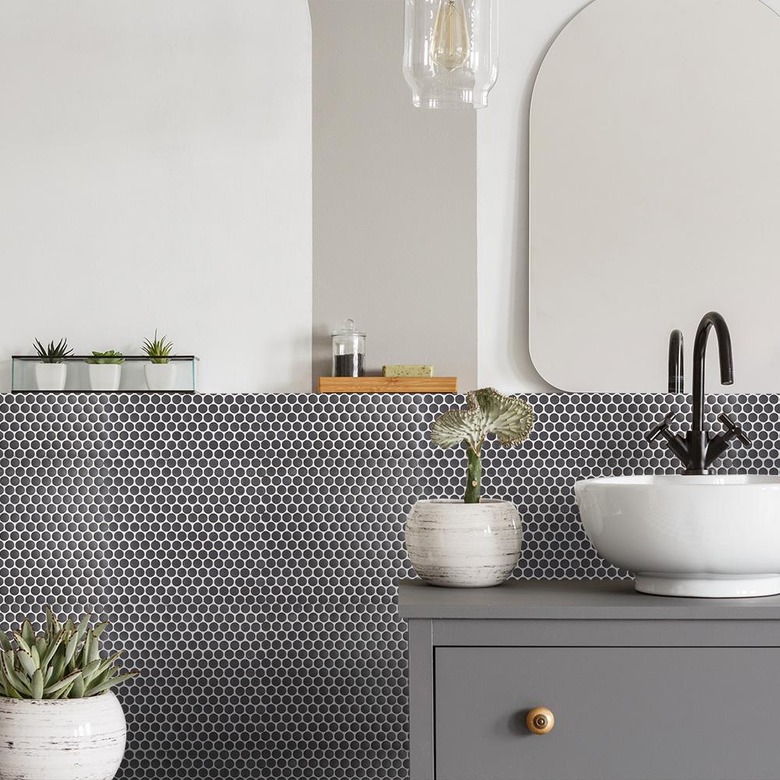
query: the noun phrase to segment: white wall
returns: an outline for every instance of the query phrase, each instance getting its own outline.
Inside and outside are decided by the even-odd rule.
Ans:
[[[140,342],[157,328],[174,340],[177,353],[200,356],[201,391],[305,391],[309,388],[311,351],[311,36],[307,0],[190,0],[186,3],[88,0],[0,0],[0,254],[5,272],[0,287],[0,391],[9,389],[7,355],[32,354],[31,341],[67,338],[78,353],[111,348],[138,355]]]
[[[426,321],[435,327],[438,355],[453,355],[454,373],[511,392],[549,389],[530,363],[527,334],[527,118],[533,80],[547,48],[565,23],[586,4],[581,0],[535,0],[529,3],[502,2],[500,74],[487,109],[476,113],[477,258],[469,234],[474,167],[472,119],[459,113],[414,112],[402,75],[401,0],[365,0],[358,23],[346,25],[358,0],[313,0],[325,22],[319,26],[320,68],[328,67],[316,118],[320,140],[343,144],[325,165],[334,187],[338,165],[349,165],[343,179],[360,183],[360,172],[371,171],[362,201],[355,186],[352,200],[381,221],[378,232],[362,221],[354,232],[346,204],[321,203],[322,242],[315,266],[328,297],[312,315],[310,105],[310,29],[306,0],[192,0],[183,14],[181,4],[0,0],[0,255],[5,273],[0,290],[0,357],[31,352],[31,340],[67,337],[79,351],[115,348],[131,354],[157,327],[174,339],[178,352],[201,355],[201,390],[305,391],[310,388],[312,327],[320,344],[314,375],[321,371],[331,319],[356,315],[335,287],[341,247],[359,286],[365,280],[370,359],[376,363],[433,359],[441,373],[450,373],[448,362],[426,357]],[[419,183],[392,172],[399,162],[419,159],[421,144],[429,144],[457,163],[443,183],[462,210],[412,225],[402,217]],[[422,281],[432,290],[447,285],[423,320],[394,341],[394,325],[409,316],[396,299]],[[445,253],[418,252],[420,230],[433,248],[443,241],[460,249],[449,280]],[[346,49],[357,40],[380,60],[381,68],[351,61]],[[467,293],[477,269],[478,311],[475,315]],[[8,389],[8,361],[0,358],[0,390]],[[477,322],[478,341],[461,336]],[[361,143],[350,155],[350,137]]]

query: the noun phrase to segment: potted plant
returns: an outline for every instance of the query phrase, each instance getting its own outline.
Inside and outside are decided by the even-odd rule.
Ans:
[[[166,336],[158,338],[156,329],[153,339],[145,339],[142,345],[142,352],[150,358],[150,362],[144,366],[147,389],[155,391],[173,390],[176,384],[176,364],[170,361],[173,344]]]
[[[39,390],[52,390],[59,391],[64,390],[67,377],[67,364],[64,359],[73,353],[68,346],[67,339],[62,339],[57,343],[51,341],[46,347],[36,338],[33,345],[41,361],[35,365],[36,384]]]
[[[19,629],[9,635],[0,631],[0,778],[18,780],[111,780],[115,776],[124,754],[126,727],[123,709],[110,688],[133,677],[137,672],[121,673],[116,666],[121,650],[108,656],[100,652],[101,635],[108,624],[91,625],[91,615],[86,614],[78,622],[69,618],[62,623],[48,606],[44,625],[37,635],[29,620],[24,620]]]
[[[102,352],[92,351],[92,357],[87,359],[90,386],[92,390],[101,391],[116,391],[119,387],[121,379],[121,369],[124,358],[121,352],[110,350]]]
[[[444,412],[432,423],[431,436],[433,443],[446,448],[463,444],[466,450],[467,466],[464,500],[418,500],[412,507],[406,526],[406,547],[411,562],[420,577],[429,584],[452,587],[486,587],[500,584],[509,576],[517,563],[521,547],[522,531],[519,515],[513,502],[481,498],[482,447],[489,435],[494,435],[503,446],[512,446],[528,438],[533,422],[533,410],[525,400],[503,395],[490,387],[467,393],[467,409]]]

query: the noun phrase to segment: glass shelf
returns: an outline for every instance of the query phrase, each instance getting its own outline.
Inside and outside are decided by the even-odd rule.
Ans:
[[[12,356],[11,392],[149,392],[194,393],[197,388],[197,371],[198,357],[190,355],[170,356],[168,364],[152,364],[147,356],[124,356],[121,364],[104,363],[95,365],[93,355],[73,355],[66,358],[59,364],[45,364],[36,356]],[[65,368],[65,382],[62,388],[62,377],[50,375],[63,372],[58,366]]]

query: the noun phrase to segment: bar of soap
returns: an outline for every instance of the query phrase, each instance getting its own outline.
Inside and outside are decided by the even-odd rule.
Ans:
[[[397,365],[384,365],[382,373],[383,377],[433,377],[433,365],[415,365],[399,364]]]

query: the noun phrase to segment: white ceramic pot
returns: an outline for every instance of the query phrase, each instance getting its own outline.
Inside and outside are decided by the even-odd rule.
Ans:
[[[121,364],[88,364],[90,388],[96,391],[113,391],[118,390],[121,379]]]
[[[39,390],[48,390],[59,391],[64,390],[67,377],[67,363],[36,363],[35,368],[36,385]]]
[[[126,726],[122,707],[112,691],[81,699],[51,700],[31,700],[0,697],[0,780],[113,780],[119,767],[125,750]]]
[[[510,576],[518,561],[522,540],[522,526],[516,507],[510,502],[498,500],[484,499],[479,504],[467,504],[460,500],[420,500],[411,508],[406,526],[406,547],[410,560],[418,575],[428,584],[447,587],[488,587],[500,584]]]
[[[144,367],[146,383],[149,390],[156,391],[166,391],[173,390],[176,386],[176,372],[177,366],[173,361],[165,364],[146,363]]]

